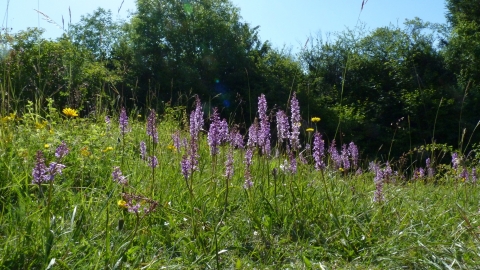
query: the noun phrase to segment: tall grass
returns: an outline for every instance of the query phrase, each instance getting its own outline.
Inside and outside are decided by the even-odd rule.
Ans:
[[[188,126],[181,128],[180,119],[171,114],[160,115],[156,124],[158,144],[147,133],[147,124],[136,114],[128,114],[128,132],[121,132],[117,115],[110,115],[110,123],[103,121],[104,117],[90,118],[66,117],[51,99],[51,109],[43,110],[40,123],[34,119],[41,117],[35,109],[21,116],[2,115],[0,134],[1,217],[0,222],[0,268],[8,269],[41,268],[91,269],[100,268],[217,268],[251,269],[256,268],[390,268],[475,268],[479,258],[478,242],[479,224],[478,192],[475,175],[476,162],[459,154],[452,164],[436,165],[432,174],[420,171],[420,164],[402,171],[398,166],[389,174],[385,164],[371,165],[372,171],[366,167],[366,161],[359,160],[359,170],[347,168],[346,162],[353,162],[353,157],[343,153],[341,149],[330,149],[323,161],[328,166],[316,168],[312,150],[300,136],[300,148],[295,152],[289,142],[271,142],[275,147],[268,152],[262,150],[265,145],[253,141],[253,133],[243,134],[244,146],[234,144],[227,137],[218,144],[218,152],[213,156],[211,138],[214,119],[199,127],[199,133],[193,137]],[[67,167],[51,181],[38,185],[32,183],[32,171],[36,163],[35,155],[39,150],[43,152],[46,164],[56,161],[55,152],[63,140],[70,150],[61,162]],[[158,166],[153,169],[140,155],[140,141],[147,141],[148,155],[158,157]],[[182,173],[182,161],[198,157],[198,165]],[[111,176],[117,166],[128,183],[122,185]],[[197,154],[192,154],[192,141],[197,144]],[[374,200],[376,192],[382,192],[382,200]],[[308,138],[305,126],[299,131]],[[233,173],[227,175],[226,168],[231,166]],[[247,175],[252,183],[247,185]],[[198,112],[204,115],[200,105]],[[247,152],[252,155],[248,162]]]

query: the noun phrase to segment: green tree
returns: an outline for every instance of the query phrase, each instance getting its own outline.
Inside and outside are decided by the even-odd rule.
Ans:
[[[480,107],[480,6],[478,1],[466,0],[446,0],[447,14],[447,19],[450,24],[447,40],[443,49],[443,54],[449,69],[456,74],[457,82],[457,90],[461,104],[461,119],[459,124],[457,133],[461,134],[465,128],[468,133],[473,132],[476,124],[480,119],[477,108]],[[477,133],[475,139],[479,139],[480,135]]]
[[[434,33],[427,33],[428,24],[417,19],[406,22],[404,30],[397,27],[384,27],[376,29],[370,33],[349,31],[338,34],[333,42],[324,42],[320,39],[301,55],[303,64],[309,73],[307,81],[310,94],[316,101],[312,107],[313,112],[323,116],[330,122],[325,126],[330,137],[339,136],[337,140],[355,140],[374,153],[383,144],[384,153],[388,153],[394,133],[398,148],[394,149],[398,154],[407,150],[404,146],[409,144],[410,138],[414,144],[421,144],[432,141],[433,132],[437,109],[441,101],[442,107],[439,117],[450,117],[455,99],[449,87],[454,77],[445,69],[443,60],[435,45]],[[439,132],[444,140],[453,140],[447,132],[449,125],[447,120],[437,124],[435,138]],[[404,132],[398,132],[397,123],[408,129]],[[411,119],[409,128],[406,120]]]
[[[99,8],[92,13],[85,16],[81,16],[80,22],[69,26],[68,35],[72,40],[74,44],[85,47],[91,51],[95,57],[96,60],[106,60],[110,55],[114,45],[115,45],[122,34],[122,28],[123,22],[114,22],[112,18],[112,13],[109,9],[108,11],[101,8]]]
[[[102,65],[95,61],[92,53],[85,48],[76,46],[65,36],[55,41],[47,40],[42,37],[43,30],[34,28],[19,32],[9,39],[9,50],[1,66],[4,76],[6,92],[10,94],[10,102],[16,109],[23,108],[27,100],[35,101],[38,109],[42,107],[46,98],[51,97],[61,106],[69,106],[79,109],[87,109],[87,102],[93,106],[98,95],[101,91],[101,82],[107,78],[109,73]]]

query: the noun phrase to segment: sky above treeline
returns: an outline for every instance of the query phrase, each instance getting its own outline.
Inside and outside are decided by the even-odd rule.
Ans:
[[[362,24],[369,30],[393,24],[402,27],[405,20],[418,17],[424,21],[435,23],[445,23],[445,0],[437,0],[422,1],[414,0],[365,0],[362,11],[362,0],[299,0],[295,1],[287,0],[232,0],[233,4],[240,8],[240,13],[244,21],[248,23],[253,27],[259,26],[260,37],[262,41],[270,40],[274,47],[291,49],[293,53],[298,52],[307,41],[309,36],[316,36],[320,34],[324,38],[336,32],[354,28]],[[0,4],[0,15],[2,29],[8,28],[9,33],[14,33],[32,27],[40,27],[45,29],[44,37],[55,39],[63,33],[62,27],[66,28],[69,22],[78,23],[82,15],[90,14],[99,7],[111,10],[115,18],[128,20],[131,13],[135,11],[135,0],[22,0],[2,0]],[[47,15],[51,22],[47,21]]]

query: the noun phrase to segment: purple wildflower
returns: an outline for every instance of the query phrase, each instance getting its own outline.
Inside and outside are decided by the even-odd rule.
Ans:
[[[133,202],[128,202],[127,204],[128,212],[132,213],[139,214],[139,210],[141,205],[137,202],[136,204],[131,203]]]
[[[421,168],[417,168],[414,173],[413,179],[415,180],[422,179],[425,177],[425,172],[424,168],[420,167]]]
[[[384,171],[380,169],[377,169],[375,173],[375,176],[374,181],[376,189],[374,195],[374,202],[381,202],[385,199],[383,194],[384,176]]]
[[[244,175],[245,181],[243,188],[248,189],[253,186],[252,177],[251,178],[250,167],[252,163],[253,151],[253,149],[252,148],[248,148],[245,154],[244,162],[245,164],[245,171]]]
[[[321,137],[321,135],[318,131],[314,133],[313,152],[313,156],[315,163],[315,169],[317,170],[321,170],[325,168],[325,165],[323,160],[324,154],[324,142]]]
[[[460,158],[459,158],[457,153],[453,153],[452,156],[452,168],[456,170],[458,167],[460,163]]]
[[[112,174],[113,181],[118,183],[122,185],[126,185],[128,184],[128,180],[126,176],[123,176],[122,171],[121,173],[120,167],[116,166],[115,166],[113,171]]]
[[[62,142],[57,148],[55,152],[55,157],[58,159],[60,159],[64,157],[68,154],[69,150],[65,142],[63,140]]]
[[[289,171],[293,174],[296,174],[297,170],[297,163],[295,155],[293,151],[290,151],[289,157],[290,163]]]
[[[152,168],[156,168],[158,165],[158,160],[156,156],[153,156],[149,157],[149,166]]]
[[[289,137],[289,128],[288,118],[285,112],[281,110],[279,110],[276,114],[277,127],[277,131],[278,143],[280,146],[282,144],[284,139],[288,139]]]
[[[182,145],[181,144],[180,131],[177,130],[173,135],[172,133],[172,138],[174,147],[176,148],[179,153]]]
[[[369,163],[369,170],[375,173],[376,173],[376,171],[380,169],[380,166],[376,163],[372,161],[372,162]]]
[[[233,149],[229,149],[231,150],[227,153],[227,158],[225,162],[225,176],[227,179],[231,179],[233,175],[234,171],[233,168],[234,159],[233,161]]]
[[[229,141],[232,147],[242,148],[244,148],[244,143],[243,138],[239,131],[235,128],[231,130],[229,137]]]
[[[468,182],[469,178],[469,176],[468,172],[466,168],[463,168],[462,172],[460,174],[460,179],[461,181]]]
[[[369,165],[369,169],[375,173],[374,182],[376,187],[376,191],[375,191],[373,200],[376,202],[380,202],[384,201],[383,188],[384,183],[389,181],[390,178],[393,174],[393,172],[388,161],[387,163],[386,161],[385,168],[381,169],[379,165],[373,162],[372,161]]]
[[[190,161],[190,160],[187,156],[183,156],[181,162],[181,170],[182,174],[186,180],[187,179],[188,179],[192,171],[192,167]]]
[[[300,147],[300,143],[299,139],[301,122],[299,102],[296,98],[296,94],[294,91],[291,101],[291,125],[290,144],[293,151],[297,151]]]
[[[128,117],[126,113],[126,111],[124,107],[123,106],[120,113],[119,122],[119,126],[121,134],[124,135],[131,130],[128,129]]]
[[[49,164],[48,173],[49,177],[49,181],[52,181],[55,175],[60,174],[61,176],[62,172],[62,171],[66,166],[62,164],[56,162],[52,162]]]
[[[146,160],[147,154],[146,143],[143,141],[141,141],[140,144],[140,153],[142,160]]]
[[[337,169],[341,168],[342,164],[342,158],[339,154],[336,148],[335,144],[335,140],[332,140],[332,141],[328,150],[328,152],[330,155],[330,157],[333,162],[336,169]]]
[[[211,118],[211,122],[208,134],[208,143],[210,147],[210,152],[212,156],[214,156],[219,153],[218,152],[218,148],[220,144],[224,141],[226,141],[228,132],[228,126],[225,120],[221,121],[218,113],[217,108],[215,108]]]
[[[151,109],[150,113],[147,119],[147,135],[151,137],[152,137],[153,142],[154,144],[158,143],[158,134],[156,126],[156,114],[154,109]]]
[[[245,172],[245,176],[244,174],[245,179],[244,186],[243,184],[244,189],[249,189],[253,186],[254,182],[253,184],[252,179],[250,172],[250,171],[248,168]]]
[[[197,139],[199,133],[203,126],[204,122],[203,118],[203,114],[199,97],[197,96],[196,95],[196,100],[195,102],[196,106],[194,111],[191,112],[190,117],[190,130],[191,138]]]
[[[264,93],[259,97],[258,102],[258,110],[260,122],[260,127],[258,131],[258,144],[261,148],[263,154],[269,156],[270,154],[270,125],[268,117],[266,113],[267,111],[267,104]]]
[[[384,176],[386,181],[390,181],[390,179],[393,175],[394,174],[392,169],[388,161],[387,161],[385,165],[385,168],[383,170],[384,172]]]
[[[32,171],[33,180],[32,183],[35,184],[40,184],[46,181],[45,176],[46,175],[48,170],[45,164],[45,160],[43,156],[43,152],[41,151],[37,151],[36,158],[36,162],[34,167]]]
[[[358,168],[358,164],[359,154],[357,146],[352,142],[349,145],[348,150],[350,154],[352,161],[353,165],[352,163],[354,169],[357,168]]]
[[[346,145],[344,144],[342,145],[341,158],[344,170],[348,170],[350,167],[350,162],[349,160],[350,154],[348,150]]]
[[[32,184],[40,184],[52,181],[57,174],[62,174],[62,171],[66,166],[62,164],[56,162],[52,162],[50,163],[48,169],[45,164],[45,160],[43,156],[43,152],[42,151],[38,151],[36,157],[36,163],[33,170],[32,171],[33,181],[32,179]]]
[[[188,149],[187,150],[187,155],[189,156],[191,168],[193,170],[198,170],[199,159],[200,155],[198,153],[198,143],[195,138],[191,138]]]
[[[245,153],[245,158],[244,162],[247,167],[248,167],[252,164],[253,150],[250,148],[248,148]]]
[[[255,119],[253,124],[250,127],[248,131],[248,135],[249,137],[247,142],[247,146],[251,148],[252,147],[256,147],[254,146],[258,145],[258,136],[259,130],[258,123],[257,119]]]

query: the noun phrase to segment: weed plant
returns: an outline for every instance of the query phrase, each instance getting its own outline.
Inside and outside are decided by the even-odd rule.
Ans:
[[[31,102],[23,115],[7,114],[0,117],[0,269],[301,269],[472,269],[478,267],[480,227],[477,179],[478,151],[465,155],[445,146],[431,145],[415,151],[426,155],[407,164],[407,159],[368,162],[362,159],[354,142],[336,147],[335,142],[325,142],[317,128],[323,123],[318,116],[302,123],[296,96],[292,94],[289,112],[269,110],[263,95],[258,98],[258,115],[247,134],[241,134],[237,125],[220,118],[217,111],[205,112],[198,96],[188,121],[178,115],[186,115],[185,108],[167,108],[162,116],[149,110],[147,119],[122,109],[118,114],[92,118],[80,118],[75,110],[66,108],[60,112],[49,98],[47,108],[40,113]],[[438,161],[450,155],[452,159],[447,165]]]

